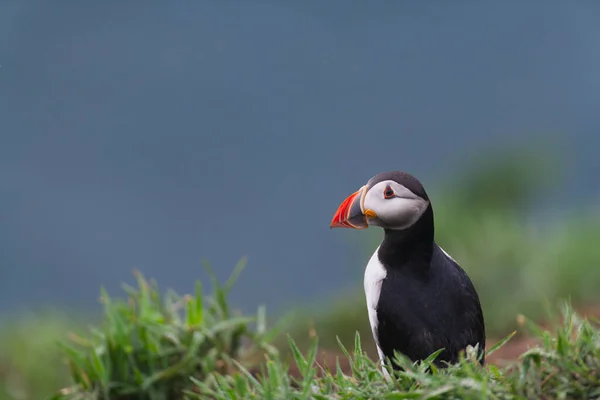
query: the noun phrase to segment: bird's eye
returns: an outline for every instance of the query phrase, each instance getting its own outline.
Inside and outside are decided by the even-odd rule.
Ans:
[[[395,194],[393,190],[390,186],[387,186],[384,191],[384,197],[385,199],[389,199],[395,197]]]

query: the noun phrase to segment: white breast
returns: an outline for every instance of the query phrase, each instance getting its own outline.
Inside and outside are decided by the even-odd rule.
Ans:
[[[378,254],[379,246],[370,259],[365,270],[364,279],[364,287],[368,312],[368,315],[372,332],[377,348],[380,359],[383,362],[384,356],[378,343],[377,332],[378,321],[377,318],[377,306],[381,291],[382,282],[386,275],[386,270],[379,260],[377,252]]]

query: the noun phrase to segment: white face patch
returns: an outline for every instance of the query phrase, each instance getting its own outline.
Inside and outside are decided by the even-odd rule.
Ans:
[[[368,220],[370,225],[379,226],[390,229],[405,229],[413,225],[421,216],[427,208],[429,202],[415,194],[407,188],[392,180],[388,180],[379,182],[369,189],[366,194],[364,200],[364,210],[370,209],[375,212],[377,217]]]

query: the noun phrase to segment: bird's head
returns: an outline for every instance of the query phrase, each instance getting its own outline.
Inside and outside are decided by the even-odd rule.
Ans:
[[[330,228],[343,228],[364,229],[371,225],[377,226],[387,229],[405,230],[417,222],[430,205],[429,199],[421,183],[413,175],[400,171],[392,171],[378,174],[370,179],[365,185],[345,199],[338,208],[331,222]]]

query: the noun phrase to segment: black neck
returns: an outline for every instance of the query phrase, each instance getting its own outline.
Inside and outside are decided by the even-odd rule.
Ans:
[[[385,235],[378,252],[380,261],[387,267],[399,267],[410,262],[420,264],[424,263],[428,266],[432,255],[434,243],[434,232],[433,211],[430,204],[425,212],[416,223],[409,228],[404,230],[384,229]]]

